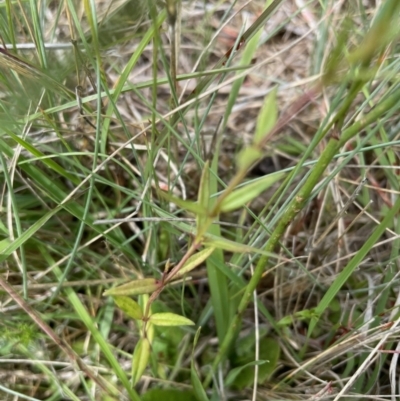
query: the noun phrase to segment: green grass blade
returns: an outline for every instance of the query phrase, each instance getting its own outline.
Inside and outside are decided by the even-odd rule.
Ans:
[[[315,309],[316,316],[311,320],[307,335],[310,337],[318,321],[319,316],[324,312],[339,291],[351,275],[359,266],[373,246],[392,223],[395,217],[400,210],[400,199],[399,197],[393,206],[387,213],[382,221],[375,229],[361,248],[357,253],[350,261],[343,270],[337,277]]]
[[[93,337],[94,341],[98,344],[101,350],[124,387],[128,393],[132,401],[140,401],[140,398],[134,389],[132,389],[129,380],[114,355],[108,342],[103,337],[97,328],[92,318],[76,293],[71,288],[67,287],[64,290],[70,303],[73,307],[79,317],[88,329]],[[54,270],[56,277],[60,280],[62,277],[62,271],[57,266]]]
[[[158,16],[157,21],[153,24],[151,26],[143,37],[140,43],[135,50],[135,51],[122,72],[115,86],[112,97],[112,101],[108,107],[106,111],[106,118],[104,118],[103,123],[101,135],[101,153],[106,154],[106,149],[107,139],[111,120],[110,118],[112,114],[114,109],[114,105],[118,99],[125,85],[129,75],[137,63],[143,51],[155,34],[155,26],[160,26],[166,17],[166,12],[164,9]]]

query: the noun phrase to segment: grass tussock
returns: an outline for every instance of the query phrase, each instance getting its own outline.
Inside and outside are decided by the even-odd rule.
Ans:
[[[400,5],[397,0],[348,2],[291,0],[216,2],[177,1],[64,1],[46,2],[5,2],[0,5],[0,396],[1,400],[285,400],[394,399],[398,397],[399,313],[399,118],[398,49]]]

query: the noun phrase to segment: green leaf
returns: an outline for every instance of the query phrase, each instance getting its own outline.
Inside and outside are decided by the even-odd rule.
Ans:
[[[45,155],[29,143],[24,140],[16,135],[12,131],[7,130],[7,134],[16,142],[22,146],[25,149],[38,158],[40,158],[43,163],[53,170],[59,174],[72,181],[74,183],[78,185],[79,181],[76,176],[69,173],[61,166],[53,160],[49,158],[45,157]]]
[[[124,68],[119,75],[118,79],[114,87],[115,87],[112,98],[105,113],[106,117],[102,125],[101,144],[101,153],[106,154],[107,139],[111,122],[111,116],[113,115],[115,106],[119,97],[123,90],[123,88],[136,64],[141,58],[142,53],[148,44],[153,38],[157,31],[158,27],[162,26],[162,24],[166,17],[166,13],[163,9],[157,16],[157,21],[150,25],[148,29],[141,36],[141,40],[136,47],[129,61],[125,64]]]
[[[163,389],[155,388],[148,391],[142,395],[142,401],[161,401],[159,400],[166,401],[198,401],[192,391],[184,391],[173,389]]]
[[[358,48],[350,54],[348,58],[351,63],[369,63],[373,57],[399,35],[398,24],[398,15],[400,6],[400,2],[397,0],[388,0],[383,2],[374,20],[373,24],[361,43]]]
[[[261,365],[267,363],[268,361],[263,360],[259,360],[257,361],[253,361],[241,366],[235,368],[230,371],[226,379],[226,385],[228,386],[235,385],[236,380],[240,373],[245,369],[249,367],[253,367],[257,365]]]
[[[349,40],[349,36],[354,30],[354,22],[350,16],[345,16],[336,34],[335,42],[336,42],[335,46],[331,49],[324,64],[324,71],[322,79],[324,86],[331,84],[339,80],[343,79],[343,75],[339,74],[340,65],[343,65],[344,55],[345,51],[347,54],[347,49],[346,44]]]
[[[306,321],[314,318],[319,316],[315,313],[315,309],[306,309],[294,313],[293,315],[288,315],[279,320],[277,323],[278,326],[285,326],[290,325],[296,321]]]
[[[261,179],[255,180],[245,185],[229,194],[222,202],[220,208],[221,212],[229,212],[241,207],[250,201],[257,197],[264,191],[270,187],[284,176],[285,172],[276,172],[265,176]]]
[[[292,315],[288,315],[280,319],[277,323],[278,326],[288,326],[292,324],[293,322],[293,317]]]
[[[155,330],[155,326],[152,324],[147,324],[146,327],[146,336],[150,343],[151,344],[153,344],[153,341],[156,333]]]
[[[201,178],[200,183],[198,194],[198,203],[200,207],[204,210],[209,211],[210,193],[210,179],[209,166],[209,162],[207,161],[204,166]],[[206,224],[207,216],[202,214],[197,214],[196,222],[198,231],[202,231],[202,227]]]
[[[179,207],[185,210],[195,214],[197,216],[202,215],[206,215],[206,210],[202,206],[197,203],[190,201],[184,200],[180,198],[174,196],[169,193],[160,190],[159,189],[158,194],[166,200],[175,204]]]
[[[232,252],[247,253],[251,253],[259,250],[250,246],[226,239],[226,238],[214,236],[210,234],[205,234],[203,244],[212,247]]]
[[[385,231],[393,222],[400,210],[400,198],[398,198],[393,206],[385,215],[385,216],[381,222],[369,236],[362,246],[354,256],[336,277],[333,283],[331,284],[319,303],[313,311],[313,316],[310,322],[307,335],[309,339],[318,322],[319,318],[328,307],[342,287],[344,285],[355,270],[361,264],[365,257]]]
[[[2,254],[5,250],[7,248],[11,245],[11,240],[8,238],[1,240],[0,243],[0,254]]]
[[[109,340],[104,337],[99,330],[97,324],[94,320],[92,314],[86,309],[86,305],[83,305],[81,298],[78,295],[73,289],[73,287],[65,287],[64,291],[68,298],[69,303],[74,309],[79,318],[91,333],[94,343],[98,345],[102,353],[105,357],[110,365],[112,370],[129,395],[129,399],[133,401],[140,401],[140,398],[131,386],[126,373],[120,364],[116,356],[113,348]],[[53,271],[59,281],[62,276],[63,272],[57,265]]]
[[[194,340],[191,359],[191,380],[196,397],[198,401],[209,401],[209,400],[200,380],[198,373],[195,367],[194,360],[194,355],[195,347],[197,343],[200,333],[201,328],[199,326],[199,328],[196,333]]]
[[[182,231],[183,232],[189,235],[195,235],[196,233],[195,227],[192,225],[187,224],[180,221],[175,221],[174,219],[170,220],[175,216],[171,214],[159,209],[155,209],[155,213],[160,217],[169,219],[169,223],[170,225],[169,230],[171,230],[171,232],[175,232],[175,227],[178,231],[175,234],[179,235]]]
[[[259,345],[259,360],[254,362],[254,347],[250,348],[249,351],[245,357],[241,358],[241,363],[244,365],[239,367],[240,371],[236,372],[232,371],[232,378],[229,378],[230,382],[235,388],[242,389],[249,386],[252,386],[254,382],[254,375],[255,371],[254,366],[260,364],[258,371],[258,383],[263,384],[270,376],[276,368],[280,355],[280,347],[278,342],[272,338],[261,338]]]
[[[278,111],[276,98],[277,90],[276,86],[265,98],[264,103],[260,111],[258,116],[256,130],[254,138],[254,144],[258,145],[269,133],[276,123],[278,116]]]
[[[105,291],[103,294],[105,296],[117,296],[126,295],[130,296],[135,295],[148,294],[153,292],[159,287],[160,283],[157,279],[149,278],[147,279],[141,279],[132,281]]]
[[[136,320],[138,320],[142,318],[143,317],[143,313],[138,303],[132,299],[126,296],[115,296],[114,299],[119,308],[126,314]]]
[[[255,253],[263,255],[270,257],[277,258],[276,254],[264,251],[264,250],[249,246],[248,245],[232,241],[222,237],[218,237],[214,235],[206,233],[204,237],[203,245],[217,248],[232,252],[239,253]]]
[[[132,365],[132,375],[133,385],[136,385],[140,379],[148,363],[149,359],[151,346],[149,340],[146,338],[141,338],[138,342],[135,348],[133,356]]]
[[[250,146],[241,150],[237,156],[237,167],[239,171],[246,171],[258,160],[262,157],[263,153],[263,152],[256,147],[254,146]]]
[[[165,313],[155,313],[150,316],[149,321],[150,322],[156,326],[175,326],[190,325],[194,325],[194,322],[193,322],[185,317],[173,313],[167,312],[163,312]]]
[[[13,241],[8,242],[5,247],[0,254],[0,263],[4,261],[10,254],[20,247],[38,231],[51,217],[61,210],[63,206],[59,205],[52,210],[47,213],[33,224],[17,238]]]
[[[191,256],[179,271],[176,275],[175,277],[180,277],[186,274],[198,266],[208,258],[212,253],[215,249],[215,247],[206,247],[206,248],[202,250]]]

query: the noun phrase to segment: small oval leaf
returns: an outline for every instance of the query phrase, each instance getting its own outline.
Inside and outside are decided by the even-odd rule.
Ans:
[[[140,319],[143,317],[143,313],[138,303],[132,299],[126,296],[115,296],[114,299],[118,307],[126,314],[136,320]]]
[[[136,346],[133,354],[132,365],[132,375],[133,385],[136,385],[140,379],[148,363],[150,354],[150,349],[151,349],[149,340],[146,338],[141,338],[138,342]]]
[[[149,321],[156,326],[175,326],[190,325],[194,325],[194,322],[193,322],[185,317],[173,313],[167,312],[163,313],[155,313],[150,316]]]
[[[148,294],[153,292],[158,288],[160,284],[158,280],[151,278],[147,278],[149,279],[144,279],[134,280],[125,284],[109,289],[102,294],[105,296],[135,295]]]

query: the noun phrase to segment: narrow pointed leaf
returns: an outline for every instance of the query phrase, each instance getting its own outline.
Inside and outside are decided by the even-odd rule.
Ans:
[[[140,379],[148,363],[150,354],[150,349],[151,349],[149,341],[147,338],[141,338],[138,342],[135,348],[133,356],[132,365],[132,373],[133,385],[136,385]]]
[[[153,344],[153,342],[155,335],[155,326],[152,324],[147,324],[146,327],[146,336],[150,343],[151,344]]]
[[[198,203],[202,209],[207,211],[209,209],[210,193],[210,180],[209,165],[208,160],[204,166],[201,178],[200,183],[198,194]],[[196,219],[198,231],[201,231],[201,228],[205,223],[207,219],[207,216],[202,214],[198,214]]]
[[[213,247],[236,253],[254,253],[264,255],[270,257],[275,258],[278,256],[273,253],[267,252],[262,249],[257,248],[226,239],[222,237],[215,236],[207,233],[205,234],[203,244],[206,246]]]
[[[148,294],[153,292],[159,287],[160,283],[157,279],[149,278],[147,279],[141,279],[132,281],[105,291],[103,294],[105,296],[117,296],[126,295],[130,296],[135,295]]]
[[[174,196],[169,193],[161,191],[158,191],[158,194],[166,200],[175,204],[179,207],[183,209],[192,213],[196,214],[196,216],[201,215],[206,215],[206,211],[202,206],[197,203],[185,200],[182,199]]]
[[[236,209],[241,207],[257,197],[264,191],[270,187],[276,182],[282,178],[285,173],[281,172],[276,172],[278,173],[269,174],[262,178],[263,179],[253,181],[234,191],[230,194],[222,201],[220,209],[223,212],[228,212]]]
[[[263,154],[261,150],[254,146],[250,146],[245,148],[240,151],[237,157],[237,167],[239,171],[247,170],[262,157]]]
[[[115,296],[114,299],[119,308],[127,315],[132,318],[136,320],[138,320],[142,318],[143,317],[143,313],[138,303],[131,298],[130,298],[126,296]]]
[[[51,210],[33,224],[17,238],[13,242],[9,241],[8,243],[4,243],[5,246],[0,254],[0,263],[4,261],[10,254],[20,247],[34,235],[52,216],[62,209],[63,205],[60,205]]]
[[[263,139],[269,133],[276,123],[278,116],[277,102],[276,100],[277,88],[274,88],[265,98],[264,103],[259,113],[257,123],[256,130],[254,138],[254,144],[259,144]]]
[[[195,347],[197,343],[200,333],[200,326],[198,330],[196,333],[194,341],[191,359],[191,380],[192,384],[196,397],[198,401],[209,401],[209,400],[205,391],[203,387],[197,371],[194,362],[194,355]]]
[[[203,250],[202,250],[191,256],[188,260],[179,271],[176,275],[175,277],[180,277],[186,274],[198,266],[203,262],[211,255],[215,248],[216,247],[208,247]]]
[[[257,361],[253,361],[241,366],[235,368],[230,371],[226,379],[226,385],[229,386],[234,385],[237,378],[240,374],[241,374],[244,369],[258,365],[259,366],[268,362],[269,361],[263,360],[259,360]]]
[[[16,142],[33,155],[41,159],[42,162],[50,168],[59,174],[70,180],[76,184],[80,182],[77,177],[69,173],[60,165],[56,162],[50,158],[44,157],[45,155],[32,145],[16,135],[12,131],[7,130],[7,134]]]
[[[9,247],[11,243],[11,240],[8,238],[1,240],[0,243],[0,254],[2,254],[3,253],[5,249]]]
[[[163,313],[155,313],[150,316],[149,321],[156,326],[175,326],[190,325],[194,325],[194,322],[193,322],[185,317],[173,313],[167,312]]]

